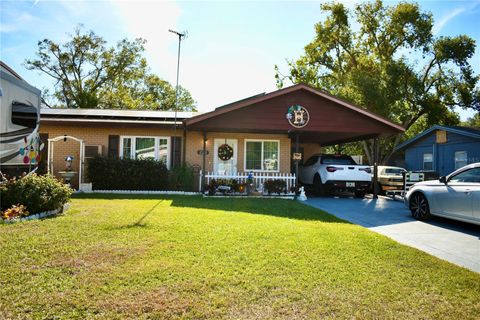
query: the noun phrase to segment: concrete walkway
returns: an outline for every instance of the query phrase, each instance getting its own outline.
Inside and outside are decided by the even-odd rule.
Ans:
[[[437,257],[480,273],[480,226],[463,223],[441,218],[433,217],[428,223],[414,220],[402,202],[383,197],[376,200],[372,199],[357,199],[345,197],[328,198],[324,197],[317,197],[307,199],[306,204],[319,208],[340,218],[362,226],[391,238],[403,244],[419,249]]]

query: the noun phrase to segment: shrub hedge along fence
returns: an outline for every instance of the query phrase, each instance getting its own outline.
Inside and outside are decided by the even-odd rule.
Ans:
[[[187,165],[178,166],[170,172],[162,161],[148,160],[123,159],[107,157],[96,157],[89,160],[86,174],[94,190],[174,190],[189,191],[193,190],[194,173],[192,167]]]

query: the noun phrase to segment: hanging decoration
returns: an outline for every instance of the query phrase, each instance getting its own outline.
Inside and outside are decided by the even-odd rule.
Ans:
[[[36,164],[41,160],[40,157],[40,152],[43,148],[44,146],[40,139],[38,135],[29,140],[28,141],[27,137],[24,137],[24,141],[25,145],[24,146],[19,148],[19,154],[24,157],[23,158],[23,163],[26,164]]]
[[[298,105],[294,105],[290,107],[289,108],[287,112],[286,117],[286,118],[290,124],[292,126],[296,128],[302,128],[306,126],[308,124],[309,120],[309,114],[307,110],[307,109],[302,106]]]
[[[233,154],[234,152],[232,147],[226,143],[225,143],[218,147],[218,156],[222,161],[226,161],[230,160],[233,156]]]

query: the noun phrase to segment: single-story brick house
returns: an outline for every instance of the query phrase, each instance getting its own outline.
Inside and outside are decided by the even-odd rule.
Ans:
[[[429,171],[441,176],[447,175],[457,169],[471,163],[480,162],[480,129],[457,126],[447,126],[435,125],[421,133],[399,145],[395,149],[397,153],[404,152],[405,166],[408,171]]]
[[[261,94],[220,107],[208,113],[198,113],[178,112],[175,119],[175,112],[126,110],[82,109],[41,109],[40,131],[43,141],[67,135],[84,140],[85,158],[100,154],[113,157],[150,158],[165,161],[168,167],[183,162],[196,166],[203,171],[230,174],[242,172],[289,173],[295,170],[292,158],[293,153],[301,153],[301,158],[305,159],[321,151],[322,146],[373,138],[404,132],[403,128],[371,112],[306,85],[300,84],[265,94]],[[73,165],[79,167],[80,152],[78,142],[68,138],[55,141],[49,162],[54,174],[63,169],[65,156],[71,155],[78,161]],[[228,145],[233,153],[230,158],[218,155],[222,145]],[[78,180],[72,180],[72,186],[78,186]]]

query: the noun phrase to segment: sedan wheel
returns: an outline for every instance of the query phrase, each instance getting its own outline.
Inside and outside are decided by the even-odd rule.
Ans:
[[[414,193],[410,201],[410,209],[413,217],[418,220],[427,220],[431,217],[428,202],[425,196],[421,193]]]

